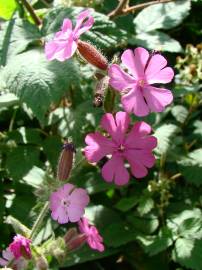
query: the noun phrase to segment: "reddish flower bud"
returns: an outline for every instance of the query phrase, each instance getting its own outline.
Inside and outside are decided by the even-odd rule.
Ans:
[[[75,152],[75,148],[73,144],[71,143],[66,143],[63,145],[63,149],[60,156],[58,163],[57,173],[57,177],[60,181],[64,181],[64,180],[68,179],[69,176],[72,168],[73,160],[73,153]]]
[[[81,55],[91,64],[95,66],[100,69],[105,70],[107,70],[108,66],[108,62],[106,58],[92,45],[86,42],[79,40],[78,43],[78,49]]]
[[[70,228],[66,233],[64,236],[64,239],[66,244],[78,235],[77,229],[75,228]]]
[[[86,238],[87,238],[85,234],[80,234],[78,235],[69,242],[67,244],[68,251],[74,251],[82,247],[85,242],[86,242]]]

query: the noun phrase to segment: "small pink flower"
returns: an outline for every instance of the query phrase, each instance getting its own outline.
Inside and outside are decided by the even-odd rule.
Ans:
[[[47,42],[45,45],[45,50],[46,58],[50,61],[56,59],[60,61],[63,61],[72,57],[75,52],[77,48],[77,44],[80,36],[91,28],[94,22],[94,18],[90,15],[90,11],[88,10],[84,10],[78,15],[76,25],[74,29],[72,29],[72,23],[70,19],[64,19],[63,24],[60,31],[56,33],[52,41]]]
[[[78,222],[81,217],[82,217],[84,213],[84,209],[87,205],[89,202],[89,197],[85,189],[79,188],[75,188],[75,186],[69,183],[64,185],[55,192],[52,193],[50,197],[50,208],[52,212],[51,215],[54,220],[58,221],[58,223],[62,224],[70,222]]]
[[[24,237],[24,236],[18,234],[14,237],[14,241],[9,245],[10,250],[13,254],[16,259],[20,258],[21,257],[25,257],[23,258],[30,259],[31,257],[31,253],[30,246],[31,240]]]
[[[173,98],[171,91],[162,88],[158,88],[150,85],[157,83],[169,83],[173,79],[174,73],[172,68],[166,67],[167,63],[166,59],[162,55],[158,54],[149,55],[148,51],[146,49],[139,47],[134,50],[134,54],[132,50],[128,49],[122,54],[121,58],[122,62],[127,69],[129,73],[127,73],[122,69],[118,65],[114,64],[109,68],[110,85],[122,94],[121,101],[125,111],[129,113],[133,112],[136,116],[145,116],[152,112],[161,112],[166,108],[164,107],[172,102]]]
[[[112,139],[110,139],[97,132],[88,134],[85,139],[85,141],[88,146],[85,147],[85,157],[91,162],[97,162],[107,155],[112,155],[110,160],[106,162],[102,168],[102,177],[108,182],[114,181],[118,185],[123,185],[128,183],[129,179],[129,174],[124,164],[124,160],[127,160],[130,165],[132,174],[137,178],[142,178],[146,176],[148,172],[147,168],[151,168],[155,162],[155,158],[152,153],[152,149],[156,148],[157,140],[154,136],[149,136],[151,128],[146,122],[137,122],[127,134],[130,122],[130,118],[126,112],[118,112],[114,118],[112,114],[106,113],[102,118],[101,123],[101,127],[108,132]]]
[[[0,265],[2,266],[6,266],[12,262],[12,268],[15,270],[20,270],[25,269],[26,265],[27,267],[27,262],[23,257],[16,259],[15,258],[9,247],[7,249],[2,251],[2,257],[4,258],[0,258]]]
[[[104,250],[103,239],[100,235],[96,227],[89,224],[89,223],[87,218],[83,217],[78,223],[80,232],[85,234],[87,238],[86,239],[86,240],[88,244],[92,249],[97,250],[101,252],[105,251]]]

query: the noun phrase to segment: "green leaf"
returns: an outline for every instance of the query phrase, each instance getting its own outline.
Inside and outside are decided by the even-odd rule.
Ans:
[[[172,232],[176,234],[176,235],[182,234],[184,226],[188,227],[187,228],[186,230],[190,230],[189,227],[190,227],[189,222],[190,224],[190,220],[201,220],[202,214],[201,210],[197,208],[195,208],[191,210],[185,210],[180,213],[169,215],[167,221],[167,225],[172,231]],[[194,227],[193,230],[195,230]],[[188,221],[188,225],[187,223]],[[180,228],[181,226],[181,230]],[[183,236],[185,236],[184,234]],[[198,221],[197,222],[198,224]],[[198,225],[197,226],[198,228]]]
[[[42,145],[45,155],[46,153],[47,159],[50,163],[52,167],[53,171],[56,171],[57,163],[58,163],[59,155],[62,149],[62,145],[61,138],[58,136],[49,136],[43,141]]]
[[[188,239],[180,238],[176,240],[175,247],[173,251],[172,256],[174,260],[183,266],[190,269],[197,270],[201,270],[202,268],[202,240],[197,240],[193,241],[192,239]]]
[[[131,196],[133,197],[121,198],[121,199],[115,206],[117,209],[123,212],[126,212],[132,208],[138,203],[139,199],[137,196]]]
[[[20,179],[28,173],[32,168],[35,164],[35,166],[40,165],[39,158],[40,151],[36,147],[30,146],[20,146],[18,147],[13,149],[7,154],[6,167],[8,170],[10,174],[13,179],[18,180]]]
[[[5,107],[7,107],[15,105],[19,103],[19,100],[18,99],[14,94],[10,93],[5,93],[7,94],[2,94],[0,97],[0,108]]]
[[[161,155],[166,153],[168,150],[172,141],[173,136],[175,135],[178,130],[178,128],[176,125],[170,124],[165,124],[163,125],[162,125],[158,128],[156,130],[154,134],[155,137],[157,138],[158,142],[157,148],[155,149],[156,153]]]
[[[137,240],[139,240],[143,247],[146,253],[147,253],[152,256],[158,253],[163,251],[172,245],[173,241],[172,236],[172,231],[167,228],[168,227],[163,227],[159,232],[157,236],[139,236],[138,235]]]
[[[195,218],[189,218],[183,221],[179,226],[178,233],[183,237],[189,239],[189,238],[192,239],[196,238],[197,239],[202,238],[202,218],[197,218],[193,217]]]
[[[90,261],[96,261],[96,260],[110,256],[119,252],[119,249],[113,249],[107,248],[104,252],[100,252],[94,251],[87,246],[85,244],[85,246],[77,251],[73,252],[69,254],[68,255],[65,261],[61,266],[65,267],[74,266],[75,264],[79,264]]]
[[[118,223],[113,223],[106,227],[104,231],[103,230],[103,235],[106,245],[110,247],[118,247],[120,246],[128,243],[135,240],[137,235],[135,230],[122,222]]]
[[[29,45],[33,44],[40,43],[41,34],[36,26],[32,24],[25,20],[19,19],[13,19],[3,24],[0,33],[0,64],[4,66],[9,60],[12,60],[13,56],[14,56],[24,51]]]
[[[171,112],[176,119],[179,123],[184,123],[184,122],[186,119],[188,115],[188,111],[184,106],[180,105],[178,105],[174,106],[171,110]]]
[[[61,63],[57,61],[48,62],[45,58],[43,51],[36,50],[32,50],[13,57],[9,64],[4,67],[1,74],[1,77],[4,81],[7,87],[10,91],[18,96],[21,102],[25,102],[27,106],[31,108],[33,112],[39,120],[43,123],[45,119],[45,115],[49,108],[52,103],[57,103],[70,87],[73,83],[77,84],[79,80],[79,75],[78,70],[75,63],[71,60]]]
[[[44,179],[45,179],[45,170],[44,172],[41,168],[34,166],[23,178],[23,179],[26,184],[34,187],[37,188],[42,184]]]
[[[16,2],[15,0],[0,0],[0,17],[4,19],[9,20],[13,14],[17,7]]]
[[[153,49],[162,51],[175,52],[181,52],[182,50],[182,48],[179,42],[168,35],[159,31],[152,31],[150,32],[144,32],[140,33],[133,37],[129,39],[129,43],[132,45],[136,45],[143,46],[149,49]]]
[[[137,33],[146,32],[147,32],[158,29],[170,29],[178,25],[182,22],[184,18],[188,16],[190,8],[191,8],[191,1],[189,0],[179,0],[171,3],[169,3],[152,5],[144,9],[136,16],[134,20],[134,25],[135,23]]]
[[[95,22],[91,30],[85,33],[81,38],[88,41],[102,49],[108,49],[118,45],[120,46],[127,42],[127,34],[125,31],[121,30],[116,26],[115,22],[110,21],[109,17],[103,14],[96,12],[91,9],[91,13],[94,18]],[[72,20],[75,26],[76,20],[76,16],[84,9],[79,7],[70,7],[68,8],[60,7],[51,10],[44,19],[44,23],[42,29],[42,33],[45,35],[53,34],[59,30],[65,17]]]
[[[28,228],[18,220],[12,216],[8,216],[6,219],[5,223],[6,223],[12,226],[15,232],[16,233],[20,234],[26,237],[29,237],[31,231],[28,229],[30,228]]]
[[[138,208],[137,209],[140,214],[140,215],[144,215],[150,212],[154,206],[154,200],[150,197],[147,195],[143,195],[145,196],[141,196],[139,202]]]
[[[178,160],[179,169],[182,174],[186,180],[190,183],[195,184],[193,185],[200,186],[202,183],[202,177],[201,179],[202,171],[202,148],[195,150],[194,151],[189,153],[187,157],[183,158],[179,161]]]
[[[147,214],[143,216],[138,216],[134,214],[132,214],[127,216],[127,220],[131,223],[136,231],[140,234],[144,233],[145,234],[150,234],[152,233],[158,228],[159,224],[158,218],[156,215],[152,214]]]
[[[200,135],[202,138],[202,121],[198,120],[196,120],[193,124],[194,128],[195,126],[194,134]]]

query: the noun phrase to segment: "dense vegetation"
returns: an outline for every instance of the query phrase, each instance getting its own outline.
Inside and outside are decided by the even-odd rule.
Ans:
[[[78,250],[64,255],[60,249],[55,249],[55,254],[45,254],[50,269],[102,269],[167,270],[202,269],[202,109],[202,45],[201,14],[202,0],[183,0],[169,1],[135,9],[131,12],[114,13],[119,1],[98,0],[94,1],[80,0],[36,0],[28,1],[33,8],[31,13],[22,0],[0,0],[0,169],[0,224],[1,238],[0,245],[1,251],[7,247],[16,233],[26,234],[27,228],[31,229],[40,211],[54,189],[60,186],[56,180],[57,162],[65,139],[72,140],[76,147],[74,164],[69,180],[79,187],[85,188],[90,196],[90,202],[84,214],[97,226],[104,240],[105,251],[101,253],[84,246]],[[88,163],[83,154],[85,135],[100,129],[99,125],[103,112],[114,112],[120,110],[120,96],[110,88],[106,89],[102,107],[94,107],[94,94],[98,78],[96,68],[86,62],[77,52],[72,59],[62,62],[56,61],[47,62],[44,51],[44,43],[52,38],[62,24],[64,17],[75,21],[75,17],[85,8],[91,8],[95,22],[91,30],[81,36],[81,40],[88,41],[104,54],[111,63],[119,62],[120,56],[126,48],[143,47],[147,49],[160,51],[168,60],[169,65],[175,69],[175,79],[168,86],[174,96],[174,102],[161,113],[152,113],[145,117],[131,116],[132,122],[142,119],[152,126],[154,135],[158,140],[158,146],[154,151],[156,158],[156,163],[145,178],[138,180],[132,176],[128,185],[120,187],[104,182],[100,172],[101,163],[94,165]],[[59,237],[64,235],[69,228],[74,227],[73,223],[61,225],[51,219],[48,212],[36,234],[33,243],[42,251]],[[131,7],[148,1],[129,1]],[[35,269],[35,260],[26,269]],[[37,18],[33,17],[33,11]]]

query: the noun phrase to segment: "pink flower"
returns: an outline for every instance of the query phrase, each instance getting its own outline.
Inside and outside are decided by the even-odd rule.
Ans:
[[[9,245],[10,250],[13,254],[16,259],[20,258],[21,257],[25,257],[26,259],[30,259],[31,257],[31,253],[30,246],[31,240],[24,237],[24,236],[18,234],[14,237],[14,241]]]
[[[84,10],[78,15],[76,25],[74,29],[72,29],[72,23],[70,19],[64,19],[63,24],[60,31],[56,33],[52,41],[47,42],[45,45],[45,50],[46,58],[50,61],[56,59],[60,61],[63,61],[72,57],[75,52],[77,48],[77,44],[80,36],[91,28],[94,22],[94,18],[90,15],[90,11],[88,10]]]
[[[114,181],[118,185],[123,185],[128,183],[129,179],[129,174],[124,164],[124,160],[127,160],[130,165],[132,174],[137,178],[141,178],[147,175],[147,168],[151,168],[155,164],[155,159],[152,153],[152,149],[156,148],[157,140],[154,136],[149,136],[151,128],[146,122],[137,122],[127,134],[130,122],[130,118],[126,112],[118,112],[114,118],[112,114],[106,113],[102,118],[101,123],[101,127],[108,132],[112,139],[110,139],[97,132],[88,134],[85,139],[85,141],[88,146],[85,147],[85,157],[91,162],[97,162],[107,155],[112,155],[110,160],[106,162],[102,168],[102,177],[108,182]]]
[[[124,52],[121,57],[122,62],[128,70],[129,73],[127,73],[122,69],[118,65],[114,64],[109,68],[110,85],[122,94],[121,101],[125,111],[129,113],[133,112],[136,116],[145,116],[152,112],[161,112],[166,108],[164,107],[172,102],[173,98],[171,91],[163,88],[158,88],[150,85],[157,83],[169,83],[173,79],[174,73],[172,68],[166,67],[167,63],[166,59],[162,55],[158,54],[159,53],[150,55],[146,49],[139,47],[133,51],[129,49]]]
[[[85,189],[79,188],[75,188],[75,186],[69,183],[64,185],[55,192],[52,193],[50,197],[50,208],[52,212],[51,215],[54,220],[58,221],[58,223],[62,224],[70,222],[78,222],[81,217],[84,213],[84,209],[87,205],[89,202],[89,197]]]
[[[86,240],[88,244],[92,249],[97,250],[101,252],[105,251],[104,250],[103,239],[100,235],[96,227],[89,224],[89,223],[87,218],[83,217],[78,223],[80,232],[85,234],[87,238],[86,239]]]
[[[2,251],[2,257],[4,258],[0,258],[0,265],[2,266],[6,266],[12,262],[12,268],[15,270],[20,270],[25,269],[25,268],[27,265],[27,261],[23,258],[22,257],[17,259],[15,259],[15,258],[9,247],[7,249]]]

